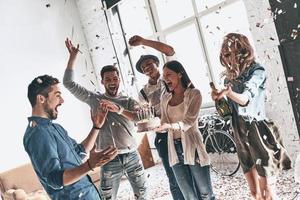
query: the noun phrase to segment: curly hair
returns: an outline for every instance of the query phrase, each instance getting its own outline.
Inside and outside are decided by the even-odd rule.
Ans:
[[[249,67],[250,67],[253,62],[255,62],[254,51],[247,37],[244,35],[236,33],[228,33],[224,38],[220,53],[220,60],[221,64],[227,69],[222,73],[222,76],[226,76],[229,80],[235,79],[236,78],[241,74]]]

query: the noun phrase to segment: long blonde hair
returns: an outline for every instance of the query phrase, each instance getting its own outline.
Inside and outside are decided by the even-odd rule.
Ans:
[[[222,73],[222,76],[226,76],[229,80],[235,79],[236,78],[242,73],[255,61],[254,52],[254,51],[247,37],[244,35],[236,33],[228,33],[224,38],[220,53],[220,60],[221,64],[227,69]]]

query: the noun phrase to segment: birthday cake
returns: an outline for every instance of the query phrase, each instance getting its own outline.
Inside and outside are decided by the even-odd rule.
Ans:
[[[154,117],[154,118],[145,119],[141,120],[138,123],[137,121],[138,132],[142,132],[149,131],[160,126],[160,119],[158,117]]]

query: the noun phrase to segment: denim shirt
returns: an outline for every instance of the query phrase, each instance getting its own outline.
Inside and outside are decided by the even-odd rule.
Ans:
[[[232,83],[232,90],[235,92],[249,96],[248,97],[248,103],[243,106],[233,101],[228,98],[229,104],[231,105],[233,112],[239,115],[244,117],[247,121],[251,121],[255,119],[258,121],[266,119],[265,108],[265,87],[266,77],[265,70],[260,64],[254,63],[249,69],[242,73],[239,77],[234,80],[229,80],[225,79],[225,84]]]
[[[82,177],[79,181],[67,186],[63,186],[63,176],[64,170],[76,167],[82,164],[82,160],[86,155],[84,148],[81,144],[77,144],[75,140],[69,137],[66,130],[58,124],[53,123],[50,119],[33,116],[28,118],[29,123],[26,130],[23,140],[23,145],[31,160],[34,169],[42,185],[52,199],[100,199],[98,193],[89,176]]]

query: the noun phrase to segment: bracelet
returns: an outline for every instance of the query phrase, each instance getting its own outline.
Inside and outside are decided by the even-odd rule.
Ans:
[[[91,166],[89,162],[89,158],[87,161],[88,166],[91,171],[95,171],[94,170]]]
[[[93,126],[93,129],[100,130],[102,128],[95,126]]]
[[[119,106],[119,111],[116,113],[120,115],[123,113],[124,109],[122,106]]]

